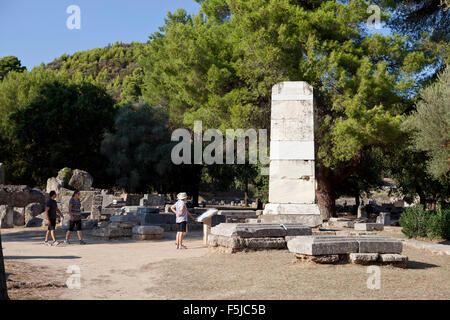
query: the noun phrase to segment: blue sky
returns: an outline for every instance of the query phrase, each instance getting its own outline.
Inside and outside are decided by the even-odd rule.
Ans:
[[[190,14],[198,11],[199,5],[193,0],[70,0],[0,0],[0,57],[14,55],[30,70],[35,66],[49,62],[65,53],[70,54],[75,52],[98,47],[104,47],[110,43],[135,41],[144,42],[148,40],[148,36],[164,23],[164,19],[169,11],[174,11],[178,8],[185,8]],[[70,15],[65,10],[71,5],[76,5],[80,7],[81,15],[81,29],[67,29],[66,21]]]

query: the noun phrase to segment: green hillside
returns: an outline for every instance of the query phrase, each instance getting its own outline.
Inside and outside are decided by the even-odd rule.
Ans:
[[[119,43],[102,48],[97,48],[89,50],[77,52],[72,55],[65,54],[51,62],[45,65],[45,69],[55,70],[67,74],[70,78],[88,81],[105,86],[108,91],[118,103],[131,97],[140,95],[140,89],[138,85],[141,78],[141,70],[137,64],[137,60],[146,44],[142,43],[134,42],[129,44]]]

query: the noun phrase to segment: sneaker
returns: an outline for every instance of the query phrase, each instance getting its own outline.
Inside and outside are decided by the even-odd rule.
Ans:
[[[48,241],[44,241],[44,245],[48,246],[52,246],[51,245]]]
[[[67,240],[64,240],[63,244],[65,245],[69,245],[71,243]]]
[[[180,248],[183,249],[187,249],[187,247],[183,245],[181,245]]]
[[[59,245],[59,242],[57,241],[55,241],[50,245],[55,246]]]
[[[86,242],[82,240],[78,241],[80,242],[80,245],[85,245],[86,243]]]

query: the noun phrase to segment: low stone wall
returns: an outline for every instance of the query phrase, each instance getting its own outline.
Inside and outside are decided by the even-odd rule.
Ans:
[[[0,205],[7,205],[15,207],[25,207],[31,203],[39,203],[44,204],[46,199],[45,193],[39,190],[31,188],[25,185],[0,185]]]

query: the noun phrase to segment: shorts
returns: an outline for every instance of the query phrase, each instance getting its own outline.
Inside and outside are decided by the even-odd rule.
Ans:
[[[186,221],[182,221],[184,222],[177,223],[177,231],[180,232],[186,232],[187,221],[186,223]]]
[[[56,226],[56,218],[51,218],[49,219],[50,225],[48,225],[48,230],[55,230]]]
[[[77,231],[82,231],[82,221],[80,220],[76,220],[74,221],[70,221],[69,227],[69,231],[74,231],[75,226]]]

